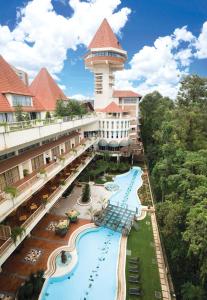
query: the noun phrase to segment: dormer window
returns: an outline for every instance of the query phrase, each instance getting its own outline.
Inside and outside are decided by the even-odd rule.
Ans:
[[[13,93],[12,98],[12,106],[19,106],[17,105],[24,106],[32,106],[32,97],[28,96],[20,95],[14,95]]]

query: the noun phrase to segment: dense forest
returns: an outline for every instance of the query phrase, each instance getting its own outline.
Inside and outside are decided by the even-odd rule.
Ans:
[[[174,284],[176,291],[177,299],[190,300],[198,300],[207,299],[207,78],[202,78],[196,75],[191,75],[183,78],[176,100],[172,100],[159,94],[158,92],[154,92],[145,96],[140,104],[141,114],[141,132],[151,176],[151,180],[156,202],[157,216],[162,237],[167,255]]]

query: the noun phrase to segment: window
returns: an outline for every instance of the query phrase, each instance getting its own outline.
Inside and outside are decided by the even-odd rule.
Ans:
[[[117,121],[117,130],[119,127],[119,121]]]
[[[0,174],[0,190],[3,191],[6,186],[11,186],[16,182],[20,180],[18,167],[15,167],[11,169],[2,174]]]
[[[103,120],[102,125],[103,129],[104,128],[105,122]]]
[[[123,128],[123,121],[121,121],[121,128]]]
[[[107,130],[109,127],[109,121],[107,121]]]
[[[39,143],[35,143],[37,144],[33,144],[29,146],[23,148],[19,150],[18,151],[19,154],[23,153],[31,149],[33,149],[39,147]]]
[[[124,104],[136,104],[137,102],[137,98],[123,98],[124,102]]]
[[[114,135],[113,134],[113,130],[111,133],[111,137],[113,140]]]
[[[40,169],[43,165],[44,167],[44,162],[43,155],[40,155],[36,157],[31,160],[32,164],[32,170],[34,171]]]
[[[116,138],[118,138],[118,131],[116,131]]]
[[[112,129],[114,129],[114,121],[111,122]]]
[[[24,106],[32,106],[32,98],[30,96],[16,95],[12,95],[12,105],[15,106],[19,105]]]
[[[107,138],[109,138],[109,131],[107,131]]]

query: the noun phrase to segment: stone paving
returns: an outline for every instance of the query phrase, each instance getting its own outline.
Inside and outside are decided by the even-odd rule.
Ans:
[[[91,200],[92,201],[87,204],[81,205],[77,202],[81,197],[82,191],[82,187],[76,186],[74,188],[70,195],[66,198],[61,198],[58,202],[51,210],[51,214],[60,215],[64,215],[68,210],[73,209],[74,209],[80,212],[79,218],[90,220],[91,216],[88,209],[92,208],[94,210],[100,210],[104,202],[109,198],[112,193],[112,192],[106,190],[104,186],[99,185],[95,185],[92,183],[90,183],[91,196]]]

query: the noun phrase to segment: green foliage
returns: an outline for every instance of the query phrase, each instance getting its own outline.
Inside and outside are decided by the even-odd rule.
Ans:
[[[45,279],[44,278],[44,271],[42,270],[38,271],[36,272],[38,273],[31,273],[28,280],[26,280],[24,284],[19,288],[18,293],[17,299],[20,300],[33,300],[38,299],[38,297],[40,293]]]
[[[46,114],[45,118],[47,119],[51,119],[51,115],[49,111],[47,111]]]
[[[11,231],[11,237],[14,242],[15,244],[16,242],[18,237],[19,237],[21,238],[25,232],[25,228],[17,226],[17,227],[12,228]]]
[[[86,203],[90,201],[90,188],[89,184],[86,184],[83,189],[81,201],[84,203]]]
[[[5,193],[9,194],[13,197],[11,198],[15,198],[18,194],[18,191],[16,187],[12,186],[8,186],[7,187],[6,186],[4,190],[5,192]]]
[[[22,106],[21,105],[17,105],[16,107],[15,105],[15,111],[16,121],[18,122],[27,121],[29,120],[29,116],[28,113],[24,113],[22,109]]]
[[[79,102],[71,99],[72,100],[67,101],[61,100],[57,100],[56,105],[56,107],[55,114],[60,117],[64,117],[67,116],[71,117],[76,116],[81,116],[87,113],[84,106]]]
[[[171,269],[177,294],[183,295],[183,299],[206,299],[207,291],[207,244],[206,240],[207,230],[207,136],[207,79],[199,77],[195,75],[185,77],[182,81],[176,101],[174,102],[168,98],[163,97],[157,92],[146,95],[142,101],[140,106],[142,119],[141,122],[142,125],[141,132],[144,145],[149,164],[153,188],[157,204],[157,215],[160,227],[161,234],[163,239]],[[197,298],[195,290],[199,296],[200,290],[206,296]],[[188,286],[188,294],[185,294]]]

